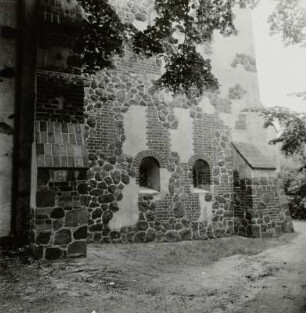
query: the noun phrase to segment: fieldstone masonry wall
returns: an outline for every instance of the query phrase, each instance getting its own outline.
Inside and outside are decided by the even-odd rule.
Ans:
[[[87,193],[87,177],[86,170],[74,171],[76,170],[63,170],[44,168],[39,168],[37,178],[36,206],[33,210],[32,215],[32,244],[35,256],[39,258],[54,259],[62,257],[66,257],[86,255],[86,249],[88,217],[87,207],[85,207],[86,198],[82,195]]]
[[[71,16],[63,13],[61,3],[56,1],[42,1],[38,7],[38,11],[41,27],[38,38],[38,68],[36,76],[37,91],[35,113],[35,143],[32,152],[32,175],[31,242],[36,258],[54,259],[64,257],[85,256],[87,249],[88,216],[88,187],[87,170],[89,166],[84,120],[84,90],[85,82],[84,78],[76,74],[76,69],[71,67],[69,62],[54,62],[46,49],[46,38],[50,39],[47,47],[51,52],[50,42],[57,52],[54,57],[69,58],[66,52],[70,42],[66,40],[67,31],[70,37],[77,28],[73,23],[77,23],[77,11]]]
[[[205,95],[215,109],[215,113],[207,114],[200,105],[200,99],[186,99],[182,97],[173,98],[155,89],[152,82],[160,73],[158,60],[154,58],[145,61],[132,53],[127,44],[125,57],[115,61],[115,70],[105,70],[92,78],[92,82],[86,90],[86,122],[87,140],[90,152],[89,213],[89,240],[103,242],[126,242],[171,241],[206,238],[241,232],[240,227],[249,203],[245,195],[240,203],[234,197],[234,188],[238,196],[242,190],[234,186],[234,174],[233,153],[231,145],[231,131],[219,116],[219,113],[231,114],[231,101],[220,96],[209,94]],[[129,210],[122,206],[124,189],[132,182],[138,184],[138,169],[142,158],[147,156],[153,157],[159,162],[161,171],[166,171],[169,178],[166,188],[155,194],[144,193],[138,190],[138,222],[132,225],[127,225],[118,229],[111,229],[110,223],[115,214],[120,210]],[[145,107],[145,132],[146,150],[141,151],[135,146],[135,153],[127,155],[122,147],[126,138],[124,124],[125,115],[129,108]],[[174,108],[184,109],[184,114],[189,114],[192,119],[192,140],[193,146],[188,163],[181,161],[180,151],[174,151],[170,131],[175,131],[179,125],[179,119],[176,115]],[[209,192],[195,193],[192,186],[192,165],[198,159],[206,160],[210,165],[212,184]],[[122,18],[132,21],[139,20],[140,13],[134,10],[135,4],[128,2],[126,8],[120,1],[118,11]],[[237,129],[246,130],[245,114],[240,114],[235,125]],[[278,201],[274,199],[267,208],[267,217],[274,210],[279,217]],[[254,185],[247,187],[260,198],[261,191]],[[149,21],[145,10],[141,10],[141,21]],[[260,236],[255,226],[253,235]],[[270,223],[268,227],[275,229],[276,224]],[[260,226],[263,232],[265,226]],[[127,127],[133,128],[133,124]]]
[[[13,147],[14,121],[12,118],[15,112],[15,101],[16,83],[14,75],[16,63],[16,30],[17,22],[16,17],[17,1],[13,0],[9,0],[0,2],[0,152],[0,201],[1,205],[0,212],[0,243],[2,238],[7,238],[10,236],[11,226],[11,207],[12,203],[11,199],[12,181],[12,171]]]
[[[285,194],[283,188],[281,180],[277,178],[258,177],[260,178],[246,179],[242,179],[236,182],[236,199],[235,203],[238,210],[236,217],[235,230],[239,235],[257,237],[267,237],[276,236],[284,232],[292,232],[293,230],[292,222]]]
[[[44,0],[38,8],[39,19],[44,25],[38,35],[38,69],[36,73],[37,93],[34,118],[35,123],[32,162],[31,244],[37,257],[51,259],[74,256],[86,255],[86,242],[112,243],[193,240],[211,238],[234,234],[257,237],[273,236],[283,232],[292,231],[292,225],[285,199],[277,178],[264,178],[240,179],[234,165],[233,132],[227,119],[233,119],[233,129],[243,132],[248,128],[246,115],[235,108],[236,102],[242,103],[247,92],[239,85],[231,91],[232,97],[227,96],[229,89],[220,94],[207,92],[203,97],[187,99],[183,95],[174,97],[167,93],[156,89],[153,82],[161,73],[161,62],[156,58],[145,59],[135,55],[127,42],[124,57],[115,59],[115,68],[106,69],[86,79],[79,75],[81,69],[77,67],[79,57],[71,49],[71,37],[79,24],[79,11],[73,9],[74,2]],[[122,20],[144,26],[152,17],[148,1],[116,1],[112,2]],[[147,190],[139,187],[139,168],[143,157],[152,157],[158,161],[160,173],[160,191]],[[211,184],[207,189],[199,190],[193,186],[193,164],[200,159],[206,161],[209,166]],[[254,76],[255,60],[242,54],[237,56],[232,66],[242,65]],[[140,125],[145,132],[138,137],[139,129],[134,125]],[[142,142],[138,144],[134,139],[140,137]],[[180,143],[180,136],[186,136]]]
[[[127,59],[119,60],[114,70],[105,70],[94,77],[90,85],[86,90],[86,130],[90,162],[89,179],[89,240],[104,242],[143,242],[155,240],[164,241],[205,238],[233,233],[233,228],[232,181],[233,156],[230,144],[230,131],[216,115],[203,113],[196,101],[184,99],[172,99],[155,90],[151,80],[156,74],[155,67],[151,72],[147,71],[145,75],[138,72],[139,63],[136,57],[131,61],[128,54],[129,64],[128,70],[122,65]],[[118,203],[122,200],[124,188],[133,180],[138,181],[138,171],[141,159],[147,156],[152,156],[159,162],[161,169],[165,169],[169,174],[168,190],[162,190],[159,195],[139,194],[138,203],[139,219],[137,223],[117,229],[111,229],[108,224],[119,209]],[[126,155],[123,150],[123,143],[126,139],[124,126],[125,113],[132,107],[142,106],[146,107],[145,123],[146,131],[145,136],[148,150],[138,151],[136,146],[134,155]],[[171,151],[172,147],[169,129],[177,129],[178,121],[173,110],[175,106],[184,109],[184,114],[189,114],[193,122],[193,151],[189,151],[193,158],[189,163],[180,162],[179,152]],[[192,192],[192,165],[199,158],[209,160],[213,183],[212,192],[205,196],[205,201],[210,202],[212,218],[211,222],[199,220],[201,215],[200,195]],[[154,59],[147,62],[155,62]]]

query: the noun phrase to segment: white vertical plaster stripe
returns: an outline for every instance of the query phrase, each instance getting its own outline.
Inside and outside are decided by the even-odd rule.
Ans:
[[[140,151],[147,150],[146,141],[146,131],[145,124],[146,118],[146,107],[134,105],[130,107],[128,111],[124,114],[124,118],[123,123],[124,127],[124,131],[126,138],[123,144],[123,154],[134,156]]]
[[[212,221],[212,201],[205,201],[205,193],[199,193],[198,196],[199,196],[200,210],[200,216],[198,220],[198,222],[200,222],[207,221],[209,225]]]
[[[189,159],[192,157],[193,153],[193,121],[189,114],[189,110],[184,109],[180,108],[174,108],[174,113],[178,121],[178,128],[174,130],[170,130],[171,146],[171,150],[179,153],[180,157],[180,163],[188,163]]]
[[[122,192],[123,194],[123,199],[118,203],[119,211],[115,213],[112,219],[109,224],[110,230],[120,230],[121,227],[132,226],[136,224],[139,218],[138,201],[139,187],[136,183],[134,177],[127,186],[126,185]]]

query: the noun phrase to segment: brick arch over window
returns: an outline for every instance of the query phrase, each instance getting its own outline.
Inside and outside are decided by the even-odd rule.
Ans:
[[[210,190],[210,187],[212,183],[212,173],[213,163],[211,159],[211,158],[206,155],[202,154],[197,154],[190,158],[190,159],[188,163],[190,172],[191,172],[192,178],[192,182],[193,188],[206,190]]]
[[[205,161],[201,159],[199,159],[194,163],[193,168],[193,187],[199,189],[208,189],[211,184],[211,172],[209,164]]]
[[[153,150],[146,150],[139,152],[135,157],[132,166],[136,173],[136,182],[139,183],[139,170],[142,160],[146,158],[150,157],[157,160],[156,161],[159,163],[160,168],[166,168],[168,163],[167,162],[167,158],[158,152],[157,152]]]
[[[213,163],[212,159],[208,156],[204,154],[196,154],[190,158],[188,162],[188,164],[191,170],[193,166],[196,161],[201,159],[202,160],[203,160],[208,163],[208,164],[211,170],[213,167]]]
[[[145,150],[140,152],[135,156],[133,163],[133,167],[136,168],[138,168],[143,158],[144,159],[146,157],[150,157],[155,158],[158,162],[161,168],[166,168],[167,166],[167,158],[158,152],[153,150]]]

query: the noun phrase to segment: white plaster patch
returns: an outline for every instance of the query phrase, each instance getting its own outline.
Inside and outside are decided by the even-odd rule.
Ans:
[[[170,130],[171,146],[171,150],[179,153],[180,157],[180,163],[187,163],[192,156],[193,152],[193,121],[189,114],[189,110],[180,108],[174,108],[174,113],[178,121],[178,128],[174,130]]]
[[[199,105],[202,109],[204,113],[209,114],[214,114],[216,113],[216,109],[215,106],[212,105],[208,97],[203,96],[200,101],[199,104]]]
[[[134,105],[130,107],[128,111],[123,115],[124,117],[123,124],[124,128],[124,132],[126,137],[125,141],[123,143],[123,153],[129,155],[136,155],[140,151],[147,150],[146,141],[146,130],[145,126],[146,116],[146,107]]]
[[[124,188],[122,192],[124,198],[118,203],[119,211],[115,213],[112,219],[109,223],[110,230],[118,230],[123,227],[128,226],[132,226],[136,224],[139,218],[138,201],[139,190],[139,186],[136,184],[136,180],[132,177],[129,184]]]
[[[231,100],[232,104],[231,108],[231,113],[225,113],[221,112],[220,111],[219,116],[226,126],[233,130],[235,130],[235,124],[237,119],[239,115],[246,107],[246,103],[244,99],[234,99],[236,100]],[[243,130],[243,133],[245,133],[245,130]]]
[[[198,220],[198,222],[201,222],[206,221],[211,224],[213,215],[212,212],[212,205],[213,205],[212,201],[206,201],[205,198],[205,192],[201,193],[198,193],[200,206],[200,216]]]
[[[170,173],[166,168],[161,168],[160,171],[160,182],[161,190],[159,195],[160,199],[163,199],[169,191],[168,192],[169,182],[172,175],[171,171]]]

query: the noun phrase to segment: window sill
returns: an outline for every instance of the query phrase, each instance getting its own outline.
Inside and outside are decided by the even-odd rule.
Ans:
[[[159,194],[159,191],[152,189],[144,187],[141,187],[139,191],[140,194],[154,194],[152,195],[156,194]]]
[[[211,193],[211,191],[209,190],[204,189],[194,188],[192,191],[192,193]]]

